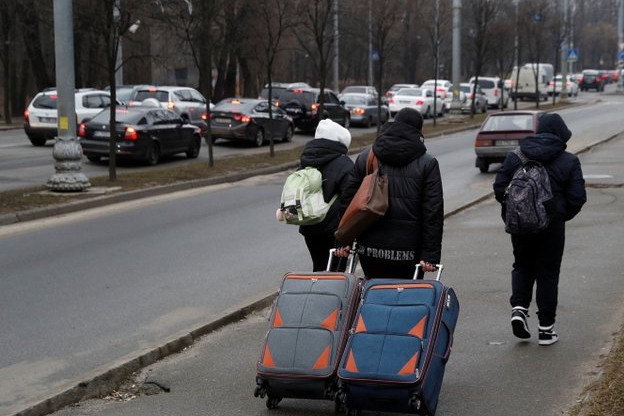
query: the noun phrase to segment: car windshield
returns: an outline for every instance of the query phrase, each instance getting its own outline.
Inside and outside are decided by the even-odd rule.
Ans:
[[[252,102],[248,102],[236,100],[229,100],[220,103],[212,109],[212,112],[231,112],[246,113],[250,113],[258,103],[257,101]]]
[[[116,99],[122,102],[127,102],[130,98],[130,96],[133,90],[133,88],[129,87],[131,88],[117,88],[116,91]]]
[[[490,89],[495,88],[495,83],[491,80],[484,80],[480,79],[479,78],[478,83],[481,88],[485,88]]]
[[[470,88],[471,90],[470,86],[466,85],[461,85],[460,87],[460,91],[466,93],[470,93]]]
[[[356,105],[366,105],[367,101],[365,97],[349,95],[342,96],[342,100],[347,104]]]
[[[422,95],[422,90],[420,89],[401,89],[403,90],[399,90],[396,95],[409,96],[418,96]]]
[[[56,94],[43,94],[38,97],[34,100],[33,105],[35,108],[48,109],[57,109],[57,98],[58,98]]]
[[[349,93],[366,93],[366,87],[348,86],[350,87],[346,87],[342,92],[342,94]]]
[[[273,86],[272,89],[272,95],[273,99],[278,99],[282,96],[281,95],[286,89],[285,87],[281,87]],[[268,99],[269,92],[269,88],[264,88],[261,92],[260,97],[264,99]]]
[[[169,95],[167,91],[155,90],[140,90],[136,92],[133,101],[142,101],[148,98],[155,98],[159,100],[157,101],[164,102],[168,102]]]
[[[583,71],[583,75],[586,76],[596,76],[598,75],[598,71]]]
[[[124,108],[116,108],[116,122],[121,123],[134,124],[138,124],[139,120],[144,116],[144,111],[139,111],[131,110]],[[106,124],[110,123],[110,111],[103,111],[94,116],[91,121],[97,123]]]
[[[483,126],[482,131],[519,131],[533,131],[533,116],[529,114],[518,114],[514,115],[490,116]]]
[[[287,90],[280,96],[280,100],[283,104],[287,104],[289,102],[294,101],[298,101],[303,104],[308,105],[315,102],[315,95],[313,92],[301,90]]]

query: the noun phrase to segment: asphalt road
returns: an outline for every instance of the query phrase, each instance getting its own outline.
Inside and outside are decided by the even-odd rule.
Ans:
[[[11,414],[74,386],[79,382],[188,332],[261,295],[274,291],[285,271],[306,267],[307,251],[295,227],[285,227],[272,219],[285,173],[251,179],[235,184],[227,184],[149,199],[86,212],[0,228],[0,277],[3,289],[0,293],[0,315],[2,319],[0,371],[0,413]],[[490,193],[493,174],[482,175],[474,168],[473,133],[467,132],[434,139],[426,143],[439,160],[443,171],[447,213]],[[622,96],[603,96],[604,103],[561,111],[575,134],[570,143],[576,150],[624,130],[624,122],[619,115]]]
[[[568,223],[561,278],[557,329],[560,335],[559,343],[547,347],[537,346],[535,308],[531,308],[529,322],[533,337],[525,342],[513,337],[509,323],[510,270],[512,260],[510,238],[504,231],[497,202],[490,200],[446,220],[443,248],[445,269],[443,280],[455,289],[461,305],[460,316],[439,402],[437,416],[562,416],[581,398],[583,388],[600,374],[599,363],[612,346],[614,334],[620,328],[624,311],[622,279],[624,275],[620,248],[624,241],[624,168],[620,162],[624,156],[624,137],[583,154],[581,160],[588,184],[588,202],[579,216]],[[205,337],[192,347],[144,369],[133,378],[125,388],[103,400],[90,400],[54,413],[55,416],[86,416],[217,415],[221,416],[256,415],[320,416],[334,414],[332,402],[306,400],[284,399],[276,410],[268,411],[263,400],[253,397],[255,365],[268,324],[269,309],[265,309],[251,317]],[[376,412],[364,412],[365,416],[384,415]]]

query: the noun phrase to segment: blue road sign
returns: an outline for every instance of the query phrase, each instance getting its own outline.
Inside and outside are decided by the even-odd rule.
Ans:
[[[618,60],[620,61],[624,61],[624,50],[618,53]]]
[[[578,61],[579,57],[579,52],[578,48],[571,48],[573,49],[569,49],[567,53],[567,61],[570,62],[574,62]]]
[[[532,15],[532,19],[534,23],[540,23],[542,20],[542,14],[539,12],[537,12]]]

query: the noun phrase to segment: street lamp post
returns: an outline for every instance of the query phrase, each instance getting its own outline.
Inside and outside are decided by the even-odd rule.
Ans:
[[[73,19],[72,0],[54,0],[53,6],[54,12],[54,33],[56,68],[56,85],[58,97],[57,106],[58,110],[57,121],[58,134],[56,138],[52,153],[55,160],[55,173],[47,180],[47,187],[54,191],[82,191],[91,186],[86,176],[81,172],[82,149],[76,138],[75,87],[73,36]]]
[[[450,112],[454,121],[462,121],[461,111],[460,92],[459,85],[461,81],[461,35],[460,31],[461,27],[461,0],[453,0],[452,47],[452,80],[453,84],[452,97]]]

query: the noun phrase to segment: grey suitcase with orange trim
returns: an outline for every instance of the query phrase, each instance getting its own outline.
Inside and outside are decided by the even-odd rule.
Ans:
[[[362,284],[362,280],[353,273],[328,272],[297,272],[287,273],[284,277],[270,316],[270,327],[265,338],[257,364],[256,388],[254,393],[256,397],[267,398],[266,406],[272,410],[284,398],[296,398],[336,400],[337,386],[337,369],[360,298]],[[352,257],[348,268],[351,272],[355,267],[356,259]],[[341,406],[340,402],[336,401],[336,405]]]

